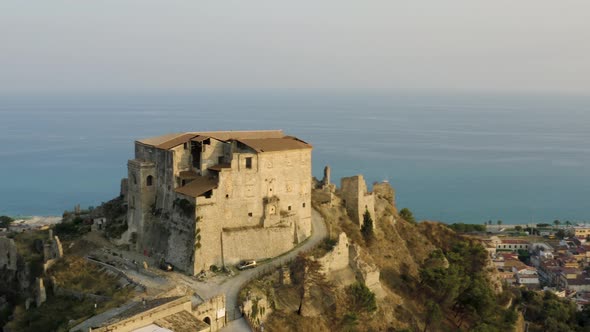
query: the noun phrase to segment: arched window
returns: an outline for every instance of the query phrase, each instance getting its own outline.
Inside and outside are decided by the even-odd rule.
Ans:
[[[153,182],[153,176],[149,175],[150,176],[147,176],[146,182],[147,186],[152,186]]]
[[[205,317],[203,320],[206,324],[211,325],[211,319],[209,317]]]

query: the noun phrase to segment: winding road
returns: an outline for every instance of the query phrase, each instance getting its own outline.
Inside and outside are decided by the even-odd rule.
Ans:
[[[166,282],[167,278],[170,284],[187,286],[196,292],[199,295],[193,297],[193,303],[198,303],[205,299],[221,294],[225,294],[226,298],[226,313],[229,314],[238,307],[238,294],[241,288],[251,280],[260,275],[261,271],[273,270],[291,261],[301,252],[305,252],[313,248],[321,242],[328,234],[325,222],[322,217],[316,210],[312,209],[312,234],[307,240],[297,247],[287,253],[259,265],[257,268],[243,271],[233,277],[215,277],[205,281],[198,281],[193,277],[185,275],[181,273],[174,273],[166,274],[166,278],[159,278],[154,279],[138,273],[133,273],[132,279],[147,285],[155,282],[159,283]],[[84,329],[90,326],[96,326],[130,307],[134,302],[130,302],[119,308],[113,309],[98,315],[94,316],[69,331]],[[244,318],[241,318],[230,321],[221,331],[225,332],[244,331],[251,331]],[[127,273],[131,271],[123,271]]]
[[[223,293],[225,294],[226,304],[226,310],[230,310],[238,306],[238,293],[243,286],[258,275],[260,269],[275,269],[294,259],[300,252],[308,251],[317,245],[329,234],[323,218],[316,210],[312,209],[311,219],[312,229],[312,234],[304,243],[287,253],[271,260],[255,269],[240,272],[238,275],[219,284],[213,284],[207,285],[207,283],[199,282],[193,287],[201,297],[208,298]],[[243,317],[232,321],[224,328],[220,331],[227,332],[250,331],[250,328]]]

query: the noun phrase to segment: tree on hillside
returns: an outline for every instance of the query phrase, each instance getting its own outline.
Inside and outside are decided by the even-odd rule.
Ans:
[[[412,212],[407,208],[403,208],[399,213],[400,217],[409,222],[414,223],[415,223],[415,219]]]
[[[0,228],[8,228],[10,224],[15,220],[10,217],[6,216],[0,216]]]
[[[439,305],[435,302],[430,300],[428,300],[425,305],[426,309],[425,315],[425,321],[424,332],[426,332],[431,325],[435,325],[439,323],[442,319],[443,318],[443,314],[441,309]]]
[[[347,292],[349,296],[348,302],[350,311],[358,313],[369,313],[373,312],[377,310],[376,298],[374,293],[364,284],[359,282],[356,282],[348,287]]]
[[[554,220],[554,222],[553,222],[556,228],[558,228],[561,223],[559,220]]]
[[[309,300],[311,287],[319,287],[324,294],[331,295],[333,294],[334,289],[331,283],[326,279],[324,274],[321,271],[321,264],[316,260],[310,259],[303,254],[299,254],[291,266],[291,269],[293,278],[293,282],[297,287],[300,298],[300,303],[298,311],[301,315],[302,309]]]
[[[503,221],[502,223],[502,220],[498,220],[497,223],[498,226],[502,225]]]
[[[572,224],[568,219],[565,223],[566,227],[570,227]]]
[[[523,231],[522,230],[522,227],[520,225],[516,225],[518,226],[515,226],[515,230],[519,232]]]
[[[363,224],[361,228],[361,232],[366,240],[370,240],[372,238],[373,232],[373,220],[367,208],[363,216]]]
[[[492,220],[488,220],[487,224],[488,222],[488,225],[490,225],[492,224]]]

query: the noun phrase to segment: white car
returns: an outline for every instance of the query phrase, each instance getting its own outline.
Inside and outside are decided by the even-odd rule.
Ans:
[[[243,270],[247,269],[254,268],[257,266],[257,262],[254,260],[243,260],[245,261],[241,261],[237,266],[237,267],[239,270]]]

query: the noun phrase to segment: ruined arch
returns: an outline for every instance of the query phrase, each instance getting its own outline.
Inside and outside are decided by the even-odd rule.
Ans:
[[[203,320],[204,322],[210,326],[211,326],[211,321],[210,317],[205,317]]]

